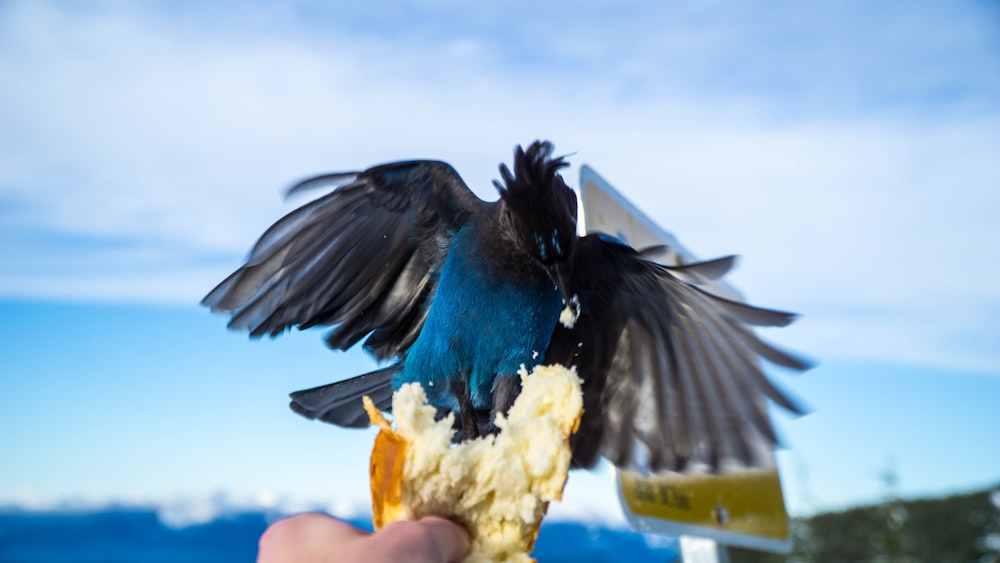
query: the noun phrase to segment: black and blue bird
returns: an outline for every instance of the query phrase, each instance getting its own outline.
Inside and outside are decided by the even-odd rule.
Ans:
[[[260,237],[246,262],[205,297],[202,304],[231,314],[229,328],[249,331],[250,336],[277,335],[292,327],[333,326],[325,340],[332,349],[346,350],[361,341],[366,352],[389,365],[363,375],[291,394],[294,412],[349,428],[368,425],[360,397],[368,394],[379,408],[390,411],[392,392],[406,382],[419,382],[441,414],[455,412],[457,437],[469,438],[491,432],[494,413],[506,412],[520,390],[519,370],[544,363],[574,366],[583,382],[584,412],[578,432],[571,439],[574,467],[592,467],[602,455],[619,467],[641,466],[652,471],[681,470],[695,462],[716,467],[725,459],[751,466],[761,463],[755,442],[778,443],[767,412],[767,398],[795,414],[802,410],[764,375],[760,359],[798,371],[808,363],[757,338],[752,326],[783,326],[794,320],[794,314],[755,307],[709,293],[705,285],[723,276],[734,263],[734,256],[673,267],[654,262],[655,249],[640,251],[604,234],[577,235],[577,198],[558,172],[568,164],[564,157],[554,157],[552,143],[538,141],[514,151],[513,170],[500,164],[499,199],[488,203],[473,194],[450,164],[428,160],[393,162],[361,171],[320,175],[295,184],[289,193],[323,187],[333,190],[282,217]]]

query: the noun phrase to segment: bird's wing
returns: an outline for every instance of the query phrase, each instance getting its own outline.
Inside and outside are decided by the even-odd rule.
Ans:
[[[428,310],[424,305],[436,289],[437,274],[453,237],[467,219],[484,202],[475,196],[449,164],[433,161],[409,161],[380,165],[361,172],[329,174],[308,179],[290,188],[289,193],[319,186],[333,186],[335,190],[285,215],[263,234],[242,266],[211,291],[201,302],[212,310],[231,313],[230,328],[249,331],[252,336],[276,335],[291,327],[336,326],[326,339],[331,348],[347,349],[369,334],[364,347],[380,360],[403,354],[419,333]]]
[[[708,293],[700,286],[725,274],[735,260],[731,257],[672,268],[649,261],[629,246],[598,234],[580,238],[574,260],[573,284],[580,301],[581,315],[572,328],[557,326],[545,360],[575,365],[584,383],[584,413],[579,430],[573,439],[574,464],[590,468],[602,454],[618,467],[645,467],[652,471],[681,470],[693,461],[717,468],[724,458],[752,466],[760,464],[752,442],[761,437],[770,444],[778,442],[767,414],[765,396],[795,414],[803,411],[768,380],[761,369],[760,358],[796,370],[807,369],[807,363],[760,340],[750,326],[783,326],[795,319],[792,314],[753,307]]]

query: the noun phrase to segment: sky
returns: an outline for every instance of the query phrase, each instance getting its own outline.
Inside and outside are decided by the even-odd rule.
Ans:
[[[490,183],[515,145],[546,137],[573,163],[564,176],[576,186],[580,165],[588,164],[701,258],[740,253],[740,266],[727,280],[756,304],[801,312],[799,323],[764,336],[820,362],[803,376],[773,369],[774,378],[813,411],[800,419],[775,414],[785,446],[778,454],[788,508],[796,515],[878,501],[891,493],[912,497],[944,494],[1000,484],[1000,267],[994,248],[1000,237],[1000,4],[991,1],[647,2],[438,2],[0,2],[0,299],[0,503],[40,505],[200,498],[220,494],[261,503],[319,500],[346,514],[367,504],[367,458],[373,434],[308,422],[287,410],[287,393],[370,370],[376,365],[360,351],[330,352],[316,330],[256,341],[225,329],[225,320],[198,306],[199,299],[236,267],[264,228],[305,200],[283,201],[281,191],[304,176],[411,158],[446,159],[482,198],[496,198]],[[573,474],[559,513],[620,520],[609,466]]]

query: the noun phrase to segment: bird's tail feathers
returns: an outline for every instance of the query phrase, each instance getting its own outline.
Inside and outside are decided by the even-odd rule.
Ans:
[[[370,423],[363,406],[362,397],[367,395],[371,398],[376,407],[383,411],[391,410],[392,388],[392,375],[401,367],[397,363],[390,366],[345,380],[313,388],[297,391],[290,394],[291,401],[290,406],[293,411],[309,419],[316,419],[348,428],[364,428]]]

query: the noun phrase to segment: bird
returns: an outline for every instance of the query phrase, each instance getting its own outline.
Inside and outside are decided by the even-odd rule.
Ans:
[[[288,213],[262,234],[244,263],[209,292],[201,302],[212,311],[230,314],[229,329],[247,331],[251,337],[276,336],[292,328],[333,327],[325,337],[328,347],[345,351],[363,340],[362,347],[383,366],[361,375],[291,393],[291,409],[301,415],[348,428],[365,427],[369,423],[360,398],[368,395],[379,409],[390,412],[392,393],[406,383],[419,382],[441,418],[453,412],[456,441],[496,433],[495,416],[508,410],[521,388],[520,371],[541,364],[560,364],[575,369],[582,382],[584,409],[577,432],[570,438],[573,468],[592,468],[602,456],[616,466],[658,473],[706,466],[715,471],[726,460],[751,468],[765,463],[754,443],[780,444],[767,411],[769,401],[796,415],[806,411],[763,373],[761,359],[797,372],[809,369],[811,362],[758,338],[753,327],[789,325],[796,314],[757,307],[712,293],[708,286],[731,270],[736,256],[669,266],[654,261],[661,248],[636,249],[609,233],[578,234],[576,196],[559,172],[570,164],[548,140],[514,148],[512,168],[500,163],[496,201],[485,201],[474,194],[451,165],[434,159],[388,162],[364,170],[317,175],[293,184],[288,195],[326,187],[327,193]]]

